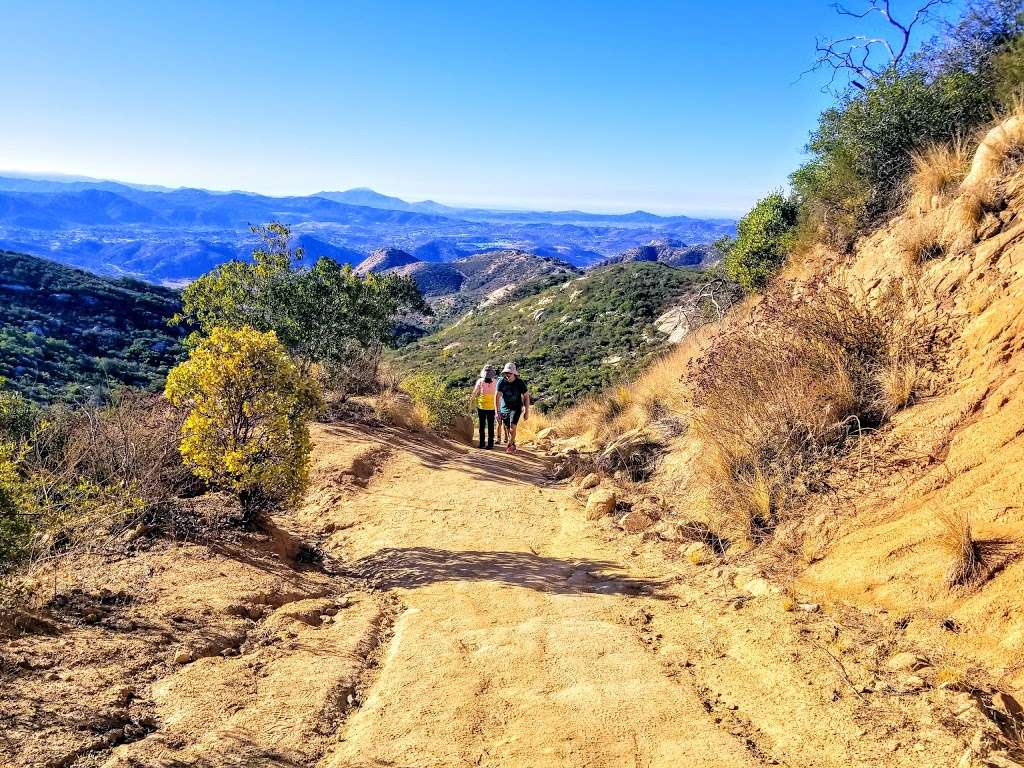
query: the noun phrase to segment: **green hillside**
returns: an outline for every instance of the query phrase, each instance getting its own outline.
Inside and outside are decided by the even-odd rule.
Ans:
[[[131,279],[111,280],[32,256],[0,251],[0,376],[8,378],[11,386],[34,399],[41,401],[99,396],[109,387],[123,385],[152,388],[160,385],[166,372],[182,355],[179,331],[167,327],[166,320],[179,309],[178,292]]]
[[[548,411],[564,408],[583,396],[634,374],[667,346],[663,336],[653,328],[653,321],[706,278],[707,272],[674,268],[655,262],[633,262],[606,267],[508,303],[477,309],[453,324],[398,350],[393,359],[405,371],[435,371],[454,387],[470,387],[483,364],[516,361],[539,403]]]

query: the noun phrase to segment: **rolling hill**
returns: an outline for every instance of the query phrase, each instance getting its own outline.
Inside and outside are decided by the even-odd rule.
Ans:
[[[106,279],[48,260],[0,250],[0,375],[8,379],[10,386],[39,401],[92,398],[119,384],[150,389],[160,386],[168,369],[182,356],[181,330],[167,327],[166,320],[180,308],[177,292],[131,279]]]
[[[483,363],[501,364],[514,359],[530,384],[536,401],[547,410],[561,410],[585,396],[637,372],[668,346],[667,338],[655,329],[654,321],[705,278],[699,270],[673,268],[654,262],[633,262],[609,266],[566,280],[549,275],[547,279],[559,282],[537,292],[536,284],[517,284],[503,302],[483,302],[451,325],[398,350],[392,359],[401,369],[437,371],[451,386],[470,387]]]

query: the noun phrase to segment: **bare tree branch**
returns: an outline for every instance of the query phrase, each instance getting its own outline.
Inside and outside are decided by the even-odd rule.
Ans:
[[[832,75],[823,90],[830,90],[840,75],[845,75],[851,85],[861,89],[866,88],[866,83],[889,69],[898,67],[906,58],[915,28],[930,19],[936,7],[949,4],[952,0],[928,0],[918,7],[910,19],[903,21],[894,16],[890,0],[867,0],[867,7],[861,10],[852,10],[838,2],[831,5],[838,15],[861,20],[873,15],[881,17],[891,29],[890,35],[870,35],[860,34],[837,38],[817,39],[815,45],[816,57],[813,65],[800,76],[824,69],[832,69]]]

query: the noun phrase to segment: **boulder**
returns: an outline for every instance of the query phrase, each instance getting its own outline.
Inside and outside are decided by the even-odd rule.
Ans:
[[[654,521],[652,518],[640,511],[630,511],[623,516],[618,522],[619,526],[628,533],[639,533],[646,530],[653,525]]]
[[[556,431],[554,427],[547,427],[537,432],[537,440],[548,440],[553,439],[558,436]]]
[[[579,488],[582,490],[586,490],[597,487],[600,482],[599,476],[595,473],[590,473],[583,477],[579,484]]]
[[[1005,718],[1013,724],[1014,728],[1019,731],[1024,729],[1024,710],[1018,700],[1013,696],[1007,693],[1001,692],[997,692],[992,697],[992,709],[998,712]]]
[[[755,597],[764,597],[781,594],[781,588],[772,584],[766,579],[762,577],[755,577],[744,582],[740,588],[749,594]]]
[[[603,489],[598,489],[589,495],[586,504],[586,516],[588,520],[595,520],[613,512],[615,508],[617,500],[615,493],[609,490]]]

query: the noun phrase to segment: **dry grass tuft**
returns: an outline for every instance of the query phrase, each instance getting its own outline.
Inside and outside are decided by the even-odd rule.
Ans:
[[[907,319],[908,297],[896,286],[873,302],[820,280],[798,290],[792,285],[780,284],[767,294],[749,322],[720,334],[705,357],[692,367],[689,378],[695,407],[692,429],[705,448],[703,457],[716,518],[724,536],[756,541],[770,533],[801,496],[816,491],[833,457],[849,448],[852,438],[885,422],[901,392],[885,393],[881,382],[893,377],[884,371],[924,365],[928,352],[921,329]]]
[[[924,262],[942,257],[945,251],[942,233],[943,233],[942,222],[933,214],[920,214],[902,222],[896,238],[906,272],[912,275],[918,272],[920,265]]]
[[[937,516],[941,527],[939,542],[952,559],[944,579],[948,588],[955,589],[969,586],[979,581],[984,569],[983,553],[974,538],[969,515],[960,511],[946,510]]]
[[[911,191],[909,209],[916,214],[922,214],[940,208],[948,198],[954,193],[967,172],[969,160],[966,145],[960,138],[950,144],[935,144],[913,154],[913,171],[909,181]]]
[[[889,419],[897,412],[910,405],[920,390],[923,377],[921,367],[912,359],[894,358],[882,367],[877,374],[879,398],[879,408],[885,419]]]
[[[428,430],[426,415],[424,411],[416,406],[411,397],[396,387],[385,389],[373,400],[374,411],[378,418],[388,424],[418,432],[424,432]]]

